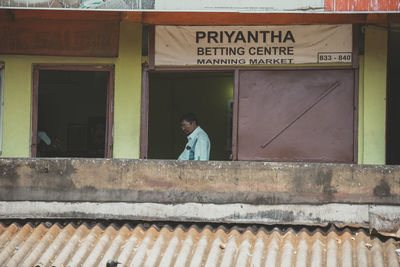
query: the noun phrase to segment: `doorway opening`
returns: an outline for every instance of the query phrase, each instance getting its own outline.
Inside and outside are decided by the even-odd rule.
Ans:
[[[197,117],[199,121],[199,125],[206,131],[210,139],[211,145],[210,160],[232,160],[232,120],[234,85],[234,76],[233,72],[149,72],[149,79],[148,135],[147,158],[152,159],[177,159],[184,148],[187,141],[186,137],[182,132],[179,125],[179,120],[182,115],[188,113],[194,113]]]
[[[98,158],[111,157],[111,133],[112,125],[113,71],[111,67],[98,68],[94,67],[63,67],[37,66],[34,71],[34,79],[32,152],[32,157],[69,157]]]
[[[387,83],[388,83],[387,90],[387,118],[386,151],[386,164],[391,165],[400,165],[400,138],[399,140],[400,132],[400,105],[397,103],[400,103],[400,77],[398,71],[400,68],[400,51],[397,49],[400,45],[400,32],[396,31],[389,31],[388,58]]]

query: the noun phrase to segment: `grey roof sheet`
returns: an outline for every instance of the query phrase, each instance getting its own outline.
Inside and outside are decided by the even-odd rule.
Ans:
[[[115,259],[121,262],[121,266],[237,266],[294,267],[311,266],[343,267],[370,266],[379,267],[384,266],[399,267],[399,257],[396,252],[398,242],[391,237],[383,241],[378,238],[372,238],[362,229],[339,231],[318,229],[310,233],[305,227],[298,232],[291,229],[284,231],[278,228],[268,231],[263,228],[242,229],[233,227],[229,229],[222,227],[215,228],[208,226],[200,228],[195,225],[189,227],[177,226],[173,228],[166,226],[162,227],[125,224],[121,227],[111,224],[98,223],[93,225],[82,224],[78,226],[69,222],[64,225],[48,223],[33,224],[29,223],[22,225],[14,223],[8,225],[0,224],[0,266],[105,266],[108,260]]]

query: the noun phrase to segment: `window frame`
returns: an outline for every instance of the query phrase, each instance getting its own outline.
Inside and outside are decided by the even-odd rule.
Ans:
[[[32,94],[32,112],[31,143],[31,157],[37,157],[37,134],[38,114],[39,80],[39,72],[42,70],[51,70],[74,71],[103,71],[109,73],[109,79],[107,87],[106,119],[106,128],[105,153],[104,158],[113,158],[113,146],[114,140],[113,136],[114,122],[114,91],[115,69],[115,65],[75,65],[73,64],[69,65],[47,64],[33,64],[33,70],[32,81],[33,85]]]

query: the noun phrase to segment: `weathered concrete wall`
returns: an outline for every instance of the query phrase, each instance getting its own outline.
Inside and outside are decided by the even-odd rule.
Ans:
[[[122,202],[175,204],[188,202],[222,204],[237,203],[261,205],[272,204],[314,204],[335,203],[400,205],[400,166],[356,165],[293,163],[233,162],[203,162],[101,159],[0,159],[0,201],[65,201]]]

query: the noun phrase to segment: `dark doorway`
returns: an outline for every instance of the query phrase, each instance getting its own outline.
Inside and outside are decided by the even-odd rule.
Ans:
[[[110,144],[110,132],[112,121],[112,107],[109,102],[112,95],[112,71],[108,69],[91,71],[91,67],[80,70],[70,69],[38,67],[35,71],[35,77],[33,115],[32,156],[43,157],[79,157],[102,158],[111,156]]]
[[[386,163],[390,165],[399,165],[400,163],[400,99],[400,49],[399,51],[400,43],[400,31],[389,31],[388,57],[387,84],[388,82],[387,91],[387,124],[386,157]]]
[[[184,148],[187,141],[179,126],[179,118],[184,114],[190,112],[195,113],[199,120],[199,125],[206,131],[209,136],[211,144],[210,160],[227,160],[231,159],[232,149],[232,124],[233,90],[234,84],[233,73],[211,72],[167,72],[162,73],[158,72],[149,72],[148,139],[147,158],[154,159],[177,159]]]

